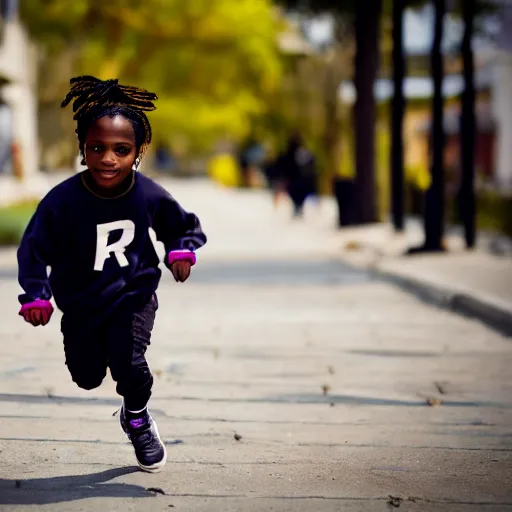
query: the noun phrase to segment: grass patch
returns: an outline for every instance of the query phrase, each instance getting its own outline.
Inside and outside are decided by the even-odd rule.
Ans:
[[[512,197],[506,197],[490,192],[479,193],[478,199],[477,212],[477,220],[479,228],[501,233],[506,235],[512,238]]]
[[[38,204],[38,200],[29,200],[0,208],[0,246],[7,246],[18,245],[20,242],[25,229]]]

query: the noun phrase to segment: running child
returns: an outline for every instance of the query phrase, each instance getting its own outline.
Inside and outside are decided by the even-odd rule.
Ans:
[[[197,216],[185,211],[167,191],[137,170],[151,139],[151,127],[145,112],[154,110],[157,96],[145,90],[119,84],[117,80],[103,81],[91,76],[71,78],[71,88],[62,104],[63,108],[72,102],[79,148],[86,170],[71,177],[55,187],[42,199],[25,232],[18,251],[19,281],[24,293],[19,296],[21,317],[34,326],[47,325],[53,313],[52,298],[63,314],[61,325],[64,341],[65,361],[73,381],[81,388],[91,390],[100,386],[109,368],[118,393],[123,399],[120,415],[121,426],[133,445],[138,464],[146,472],[160,471],[166,463],[166,451],[155,422],[147,410],[154,380],[145,358],[158,306],[156,292],[161,276],[156,248],[157,241],[163,243],[166,255],[164,262],[178,283],[186,281],[196,260],[195,251],[207,242]]]

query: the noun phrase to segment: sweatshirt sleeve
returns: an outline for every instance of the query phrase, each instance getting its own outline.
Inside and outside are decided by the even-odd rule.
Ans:
[[[169,195],[160,198],[158,202],[153,221],[153,227],[159,241],[163,243],[167,255],[172,251],[189,251],[194,252],[206,243],[207,238],[202,229],[199,219],[195,214],[186,211]]]
[[[18,266],[18,281],[24,292],[18,297],[19,301],[22,305],[39,299],[44,300],[50,300],[52,296],[48,278],[47,266],[51,265],[52,229],[52,212],[43,200],[38,206],[25,231],[20,245],[17,252]]]

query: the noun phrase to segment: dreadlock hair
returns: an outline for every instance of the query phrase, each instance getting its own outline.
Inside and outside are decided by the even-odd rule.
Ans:
[[[89,129],[94,122],[103,117],[114,117],[118,115],[122,116],[131,121],[135,134],[137,153],[137,159],[140,161],[152,139],[152,130],[145,112],[157,109],[152,102],[158,98],[156,94],[135,87],[120,85],[117,79],[112,79],[104,81],[92,76],[78,76],[70,80],[71,89],[61,104],[62,109],[73,100],[73,119],[77,121],[76,133],[78,138],[80,152],[82,156],[82,165],[85,165],[85,140]]]

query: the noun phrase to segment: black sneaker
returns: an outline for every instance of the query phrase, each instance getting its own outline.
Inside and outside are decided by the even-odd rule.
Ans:
[[[141,469],[148,472],[158,472],[165,466],[167,457],[166,450],[164,445],[160,437],[156,423],[148,412],[145,417],[128,421],[125,415],[123,406],[120,413],[120,423],[123,430],[126,434],[133,445],[138,464]]]

